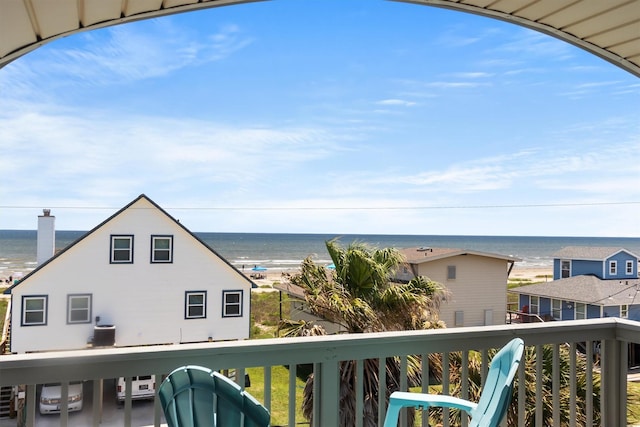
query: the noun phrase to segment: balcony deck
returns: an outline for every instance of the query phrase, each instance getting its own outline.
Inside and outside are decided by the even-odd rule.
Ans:
[[[622,319],[609,318],[587,320],[419,331],[392,332],[352,335],[258,340],[125,348],[115,348],[0,356],[0,386],[26,384],[26,426],[35,426],[37,408],[36,385],[51,382],[67,382],[80,379],[93,382],[93,401],[102,402],[102,380],[153,373],[159,378],[177,367],[188,364],[203,365],[216,370],[237,369],[238,378],[243,378],[244,368],[265,367],[264,405],[270,408],[272,403],[271,382],[271,367],[283,365],[293,366],[312,363],[315,373],[314,426],[338,426],[338,374],[340,361],[374,359],[398,356],[406,363],[406,356],[440,353],[446,356],[453,352],[482,351],[485,373],[488,359],[486,350],[500,347],[515,336],[520,337],[540,355],[544,344],[551,344],[554,350],[552,386],[558,387],[560,375],[557,353],[560,345],[569,345],[574,356],[577,343],[586,342],[587,354],[587,396],[592,394],[591,384],[593,371],[592,342],[601,341],[600,369],[601,375],[600,409],[604,426],[626,426],[627,355],[628,343],[640,343],[640,323]],[[289,425],[295,425],[296,408],[301,406],[295,397],[295,369],[289,369]],[[524,367],[519,372],[518,397],[522,396],[516,409],[520,426],[524,425]],[[576,399],[577,357],[572,356],[570,372],[562,372],[571,378],[571,403]],[[157,402],[147,425],[159,426],[163,421],[161,411]],[[101,405],[93,405],[91,418],[95,426],[100,425],[103,414]],[[124,406],[124,426],[132,425],[132,405],[129,399]],[[59,418],[60,425],[67,426],[73,414],[68,414],[63,404]],[[362,380],[357,385],[356,411],[362,411]],[[540,361],[536,388],[542,394],[542,365]],[[560,401],[553,392],[553,413],[560,410]],[[542,399],[537,399],[535,411],[542,414]],[[593,418],[588,412],[585,416],[587,426],[593,425]],[[587,403],[587,412],[594,410],[592,404]],[[408,388],[405,378],[401,383],[401,388]],[[538,427],[542,427],[541,417],[537,417]],[[576,411],[576,404],[571,404],[570,411]],[[356,426],[362,426],[362,419],[357,419]],[[446,379],[442,389],[449,390]]]

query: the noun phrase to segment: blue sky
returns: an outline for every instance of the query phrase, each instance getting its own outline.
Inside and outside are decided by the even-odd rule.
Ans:
[[[0,193],[0,229],[34,229],[42,208],[51,207],[59,230],[89,230],[143,192],[193,231],[230,232],[604,236],[640,237],[640,79],[569,44],[525,28],[472,15],[424,6],[376,0],[276,0],[181,14],[78,34],[51,43],[0,69],[0,147],[2,166]]]

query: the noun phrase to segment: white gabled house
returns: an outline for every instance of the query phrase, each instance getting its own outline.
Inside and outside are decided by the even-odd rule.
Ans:
[[[249,279],[151,200],[143,194],[85,235],[59,253],[45,261],[6,292],[11,294],[12,303],[11,326],[11,352],[16,353],[87,348],[98,346],[129,346],[248,339],[250,329],[250,295],[252,283]],[[43,220],[52,218],[46,210]]]

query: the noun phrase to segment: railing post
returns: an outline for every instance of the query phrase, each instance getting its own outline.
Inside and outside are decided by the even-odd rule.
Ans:
[[[378,398],[378,426],[382,427],[386,414],[386,407],[387,403],[386,398],[386,391],[387,385],[386,374],[386,357],[382,357],[378,359],[378,385],[379,389]],[[422,371],[425,372],[424,366]],[[423,359],[423,367],[424,365],[424,357]]]
[[[92,380],[93,388],[93,426],[98,427],[102,421],[103,405],[103,379]]]
[[[36,384],[28,384],[26,387],[26,407],[27,405],[26,414],[26,426],[31,427],[35,426],[35,411],[37,410],[36,405],[37,405],[36,400]]]
[[[289,389],[288,421],[288,425],[296,425],[296,376],[297,366],[299,365],[293,364],[288,365],[289,373],[289,383],[288,391]]]
[[[535,349],[536,355],[536,396],[543,396],[543,345],[536,345]],[[535,418],[535,427],[543,427],[543,410],[542,399],[536,399]]]
[[[330,360],[319,363],[320,371],[314,374],[314,384],[319,378],[320,382],[319,387],[320,391],[319,402],[314,397],[314,401],[319,404],[320,419],[313,419],[314,426],[339,426],[339,397],[340,392],[339,379],[339,362],[335,360]]]
[[[356,364],[356,391],[355,414],[355,427],[362,427],[364,419],[364,366],[367,360],[361,359],[354,361]]]
[[[606,340],[602,342],[601,357],[601,408],[602,426],[607,427],[626,426],[626,403],[627,399],[626,392],[627,366],[627,342],[614,340]]]

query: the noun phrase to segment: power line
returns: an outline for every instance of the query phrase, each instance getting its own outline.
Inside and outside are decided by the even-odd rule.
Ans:
[[[334,210],[419,210],[471,209],[478,209],[533,208],[556,207],[607,206],[640,205],[640,201],[631,201],[629,202],[595,202],[573,203],[517,204],[472,205],[413,206],[350,206],[346,207],[330,206],[313,207],[305,206],[291,206],[287,207],[279,206],[251,206],[247,207],[233,206],[182,207],[165,207],[166,210],[210,210],[215,211],[232,210],[255,211],[284,211],[323,210],[327,211]],[[122,207],[94,206],[47,206],[47,208],[53,209],[76,210],[116,210]],[[44,206],[13,205],[0,205],[0,209],[39,209]],[[139,209],[153,209],[151,208],[136,208]]]
[[[636,297],[640,291],[640,283],[636,282],[626,286],[622,289],[609,295],[605,297],[591,302],[593,303],[597,303],[608,299],[618,295],[622,293],[626,292],[635,287],[636,289],[633,300],[631,304],[632,305],[635,300]],[[619,279],[610,279],[611,281],[615,281]],[[622,280],[619,281],[622,282]]]

